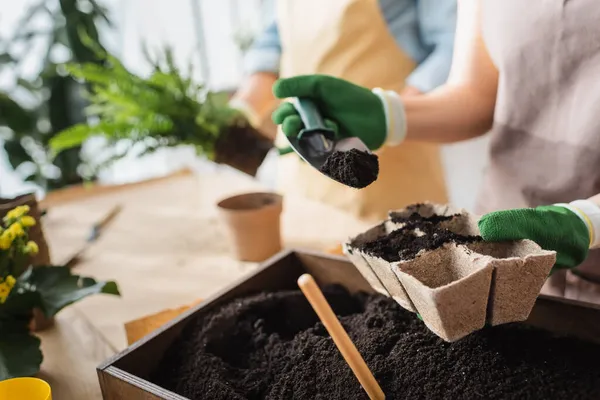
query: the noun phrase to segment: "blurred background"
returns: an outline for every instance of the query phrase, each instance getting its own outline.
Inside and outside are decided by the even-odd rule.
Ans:
[[[34,189],[39,193],[91,180],[107,183],[125,183],[164,175],[184,167],[224,168],[198,160],[191,148],[166,148],[142,157],[129,156],[98,170],[94,166],[101,139],[90,140],[84,146],[63,152],[56,159],[50,160],[48,141],[52,134],[84,120],[85,102],[79,94],[78,83],[69,78],[61,65],[66,62],[93,62],[94,56],[81,42],[78,33],[84,31],[120,60],[133,73],[144,75],[151,73],[151,66],[144,54],[144,48],[159,49],[167,45],[172,49],[175,62],[183,67],[191,62],[193,77],[215,90],[235,91],[242,78],[242,58],[253,39],[272,19],[273,0],[91,0],[0,0],[0,169],[0,197],[9,197]],[[451,203],[472,210],[486,160],[487,136],[470,142],[447,146],[443,150],[443,159]],[[265,162],[258,177],[267,185],[272,185],[278,157],[269,157]]]

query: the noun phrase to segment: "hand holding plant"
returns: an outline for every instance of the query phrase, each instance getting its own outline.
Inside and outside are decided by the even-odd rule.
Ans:
[[[51,147],[58,152],[80,145],[89,137],[100,136],[107,138],[110,145],[125,139],[131,144],[127,149],[109,160],[119,159],[135,148],[143,147],[142,154],[152,152],[160,148],[187,145],[193,146],[198,154],[218,163],[225,163],[251,175],[255,174],[267,153],[272,147],[272,142],[254,129],[242,114],[228,105],[229,97],[226,93],[213,92],[191,78],[192,66],[186,75],[175,65],[171,51],[167,49],[160,59],[154,60],[146,55],[153,68],[152,74],[145,78],[132,73],[115,56],[98,49],[98,57],[103,59],[103,65],[91,63],[66,65],[66,69],[72,76],[85,82],[90,89],[89,97],[90,105],[87,109],[89,122],[76,125],[61,132],[50,141]]]

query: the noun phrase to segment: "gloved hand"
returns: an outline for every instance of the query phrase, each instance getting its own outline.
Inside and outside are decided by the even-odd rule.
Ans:
[[[327,125],[334,130],[339,137],[359,137],[369,149],[376,150],[384,144],[388,135],[386,112],[381,96],[368,89],[334,77],[322,75],[308,75],[279,80],[274,84],[273,91],[276,97],[282,99],[293,97],[307,97],[313,99],[323,116]],[[295,136],[304,128],[300,117],[291,103],[285,102],[273,113],[273,121],[277,124],[281,124],[283,132],[288,136]]]
[[[586,259],[590,245],[590,230],[584,221],[574,212],[564,206],[556,205],[494,212],[483,216],[478,223],[482,238],[487,241],[504,241],[530,239],[546,250],[557,251],[557,257],[553,272],[557,269],[574,268]]]

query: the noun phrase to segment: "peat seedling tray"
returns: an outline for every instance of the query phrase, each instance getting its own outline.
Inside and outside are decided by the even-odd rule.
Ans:
[[[107,400],[153,400],[157,399],[188,400],[183,397],[150,382],[146,379],[156,367],[171,344],[194,317],[205,314],[234,298],[265,290],[282,290],[297,289],[297,278],[304,273],[311,273],[320,286],[335,283],[343,285],[351,292],[361,291],[375,292],[352,263],[344,257],[312,252],[288,250],[280,253],[264,263],[257,271],[182,314],[158,330],[148,335],[100,365],[97,369],[98,376],[103,398]],[[600,343],[600,307],[580,302],[561,299],[540,295],[528,319],[523,323],[560,334],[569,334],[585,340]]]

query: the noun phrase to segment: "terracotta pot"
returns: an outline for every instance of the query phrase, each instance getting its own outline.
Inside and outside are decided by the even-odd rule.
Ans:
[[[282,196],[274,193],[248,193],[231,197],[220,201],[217,205],[226,227],[230,243],[237,259],[244,261],[258,262],[263,261],[277,253],[282,249],[280,225],[280,218],[282,210]]]

